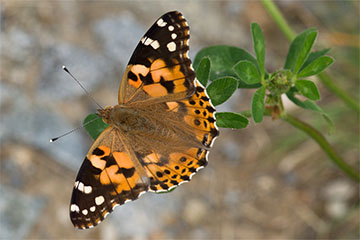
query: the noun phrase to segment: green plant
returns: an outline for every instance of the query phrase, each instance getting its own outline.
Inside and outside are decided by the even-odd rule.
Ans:
[[[333,123],[328,114],[321,109],[315,102],[320,99],[319,90],[314,82],[305,78],[321,73],[334,62],[333,58],[326,55],[330,49],[325,49],[318,51],[310,52],[317,36],[317,30],[313,28],[307,30],[295,37],[290,46],[283,68],[273,73],[268,73],[265,68],[265,44],[261,29],[257,23],[252,23],[251,28],[256,58],[252,57],[249,53],[242,49],[231,46],[212,46],[201,50],[195,58],[194,65],[197,72],[204,72],[203,62],[206,61],[212,67],[208,67],[210,79],[215,79],[208,87],[208,93],[211,99],[217,99],[213,102],[215,106],[224,102],[231,96],[236,85],[240,88],[257,88],[252,99],[251,111],[244,111],[248,116],[251,115],[255,123],[262,123],[264,115],[270,116],[274,119],[281,119],[291,124],[295,127],[306,133],[315,140],[337,166],[353,179],[360,180],[359,174],[353,169],[340,157],[322,134],[313,127],[297,118],[288,114],[282,102],[282,95],[286,95],[288,99],[303,109],[310,110],[323,116],[329,126],[330,132],[334,129]],[[218,126],[225,128],[243,128],[247,126],[246,117],[240,113],[221,112],[216,114]],[[228,81],[230,77],[237,80],[238,84]],[[300,98],[306,98],[302,101]],[[207,84],[204,80],[203,84]],[[217,87],[212,86],[216,84]]]

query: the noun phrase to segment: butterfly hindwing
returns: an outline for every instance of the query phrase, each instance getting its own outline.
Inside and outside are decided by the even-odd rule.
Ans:
[[[178,138],[171,141],[182,147],[172,150],[168,153],[163,154],[158,150],[159,154],[153,153],[144,158],[145,166],[147,173],[150,178],[150,190],[158,192],[167,191],[179,185],[184,182],[188,182],[195,173],[200,169],[204,168],[207,164],[207,158],[208,152],[214,141],[219,134],[216,124],[215,114],[215,110],[202,85],[196,79],[195,84],[195,93],[190,97],[184,100],[171,102],[165,102],[169,111],[176,114],[176,118],[180,119],[177,123],[188,136],[180,137],[186,141],[192,140],[190,147],[185,142],[181,143]],[[187,128],[192,130],[190,132],[186,132]],[[175,128],[170,125],[169,128]]]
[[[189,28],[187,22],[179,12],[176,11],[165,14],[159,18],[145,34],[139,43],[130,59],[119,89],[119,103],[140,101],[157,98],[168,98],[172,95],[176,95],[179,98],[188,96],[193,93],[193,83],[195,74],[191,67],[191,61],[188,56],[189,44]]]

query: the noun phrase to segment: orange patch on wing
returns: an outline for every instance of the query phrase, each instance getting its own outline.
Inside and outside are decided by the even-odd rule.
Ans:
[[[117,178],[114,177],[119,168],[115,165],[113,165],[103,170],[100,175],[100,182],[105,185],[111,184],[112,183],[116,183]]]
[[[139,64],[132,66],[130,70],[132,73],[136,75],[137,79],[136,81],[129,79],[129,84],[135,87],[135,88],[139,88],[142,83],[141,79],[140,78],[140,73],[142,76],[146,76],[149,73],[150,69],[143,65]]]
[[[201,118],[194,117],[190,115],[186,115],[188,116],[184,116],[184,121],[190,126],[196,129],[198,129],[204,131],[209,131],[209,123],[207,123],[207,127],[205,127],[204,123],[203,125],[203,121],[208,121]]]
[[[205,150],[202,151],[198,157],[198,153],[199,149],[197,148],[190,148],[187,152],[187,154],[197,159],[200,159],[205,157],[207,151]]]
[[[122,191],[127,191],[131,190],[131,188],[126,180],[125,176],[123,174],[119,174],[119,179],[120,177],[121,181],[119,185],[117,185],[116,189],[119,194]],[[132,186],[133,187],[136,185]]]
[[[166,81],[171,81],[176,79],[180,79],[185,77],[183,73],[180,70],[180,65],[171,66],[173,67],[171,68],[167,67],[165,63],[162,59],[158,59],[154,61],[150,67],[150,71],[154,82],[160,82],[161,78],[162,78]]]
[[[177,163],[179,163],[180,167],[181,165],[183,166],[192,167],[196,165],[198,161],[196,158],[192,157],[192,154],[187,154],[177,152],[169,154],[172,164]]]
[[[119,166],[123,168],[130,168],[134,167],[134,165],[131,159],[127,153],[123,152],[113,152],[113,156]]]
[[[153,71],[159,69],[164,68],[166,67],[166,63],[161,59],[156,59],[158,60],[153,61],[150,68],[152,72]]]
[[[140,177],[136,172],[133,176],[126,179],[131,188],[134,188],[137,182],[138,183],[140,179]]]
[[[178,106],[180,105],[176,102],[166,102],[167,105],[169,109],[168,110],[168,111],[172,111],[177,112],[178,110]]]
[[[155,97],[166,96],[168,93],[167,89],[165,87],[158,83],[155,84],[145,85],[143,88],[145,92],[151,96]]]
[[[129,79],[129,85],[130,85],[136,88],[139,88],[142,82],[141,82],[139,78],[137,78],[137,81],[133,81],[132,79]]]
[[[117,193],[121,193],[123,191],[128,191],[135,187],[135,185],[139,182],[140,178],[139,174],[135,172],[131,177],[126,178],[124,174],[119,171],[119,167],[125,169],[132,169],[134,166],[132,161],[128,154],[124,152],[114,152],[113,155],[114,158],[117,163],[116,165],[112,165],[104,169],[101,173],[99,179],[102,184],[106,185],[113,184],[116,190],[116,191],[110,193],[115,196]]]
[[[105,153],[101,156],[106,156],[110,155],[110,148],[106,146],[102,145],[101,146],[97,147]]]
[[[96,155],[91,155],[89,158],[89,160],[94,167],[102,170],[105,168],[106,162],[105,160],[100,159],[100,157]]]
[[[175,86],[173,92],[175,93],[187,91],[187,89],[185,85],[184,86],[185,78],[184,78],[182,79],[181,79],[173,81],[173,82]]]

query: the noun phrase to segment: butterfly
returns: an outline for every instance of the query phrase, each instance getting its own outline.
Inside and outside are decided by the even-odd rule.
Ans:
[[[141,39],[132,55],[123,75],[118,94],[118,105],[112,106],[98,110],[98,114],[109,126],[100,134],[91,147],[84,160],[78,173],[73,190],[70,206],[70,218],[75,227],[81,229],[92,228],[101,222],[117,206],[136,199],[147,191],[158,192],[168,191],[183,183],[188,182],[197,171],[207,165],[207,158],[208,152],[219,133],[216,123],[215,110],[202,84],[197,80],[188,55],[189,47],[189,27],[181,12],[173,11],[163,15],[154,23]]]

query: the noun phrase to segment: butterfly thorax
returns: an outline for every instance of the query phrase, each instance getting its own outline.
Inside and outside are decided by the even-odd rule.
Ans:
[[[130,108],[124,105],[117,105],[115,106],[111,106],[104,109],[98,110],[98,115],[101,116],[104,122],[111,125],[116,128],[123,132],[152,131],[154,128],[153,123],[142,115],[138,109]]]

